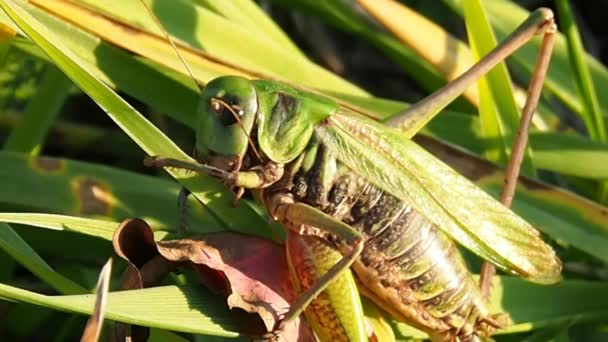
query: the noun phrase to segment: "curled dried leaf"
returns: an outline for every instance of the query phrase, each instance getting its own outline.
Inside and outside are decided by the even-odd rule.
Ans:
[[[124,220],[119,226],[113,236],[113,244],[115,252],[123,259],[127,262],[127,268],[122,277],[120,288],[121,290],[139,289],[158,285],[164,277],[176,267],[175,263],[168,260],[160,255],[156,247],[152,230],[146,222],[136,218]],[[116,342],[121,341],[130,341],[135,342],[148,340],[150,330],[146,327],[126,324],[116,323],[113,330],[111,340]]]

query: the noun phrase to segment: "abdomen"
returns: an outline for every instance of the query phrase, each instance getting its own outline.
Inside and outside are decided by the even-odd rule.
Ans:
[[[406,203],[379,189],[333,160],[320,146],[313,166],[307,170],[292,170],[292,180],[284,183],[297,200],[308,203],[345,222],[365,236],[365,247],[359,259],[353,265],[363,294],[369,297],[397,319],[424,331],[439,340],[446,338],[473,339],[489,314],[478,288],[454,243],[429,220]],[[338,247],[341,241],[334,241]]]

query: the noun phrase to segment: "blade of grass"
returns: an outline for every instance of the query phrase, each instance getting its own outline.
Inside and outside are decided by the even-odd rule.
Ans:
[[[139,29],[137,25],[131,25],[108,16],[102,11],[95,12],[94,8],[80,6],[76,3],[53,0],[47,1],[33,1],[32,3],[41,8],[25,7],[33,14],[45,11],[66,21],[86,31],[101,37],[105,40],[141,55],[186,74],[184,67],[176,56],[172,47],[165,39],[158,35],[148,33]],[[178,48],[194,72],[195,76],[204,83],[218,74],[224,74],[231,73],[246,76],[247,72],[233,64],[225,63],[218,59],[212,58],[205,54],[190,50],[178,44]],[[128,11],[123,15],[133,15],[137,17],[130,19],[137,23],[141,20],[153,21],[149,16],[141,16],[147,14],[142,6],[139,12],[134,10]],[[109,5],[103,1],[104,6]],[[141,4],[136,1],[134,2],[141,6]]]
[[[584,60],[584,48],[569,5],[569,2],[565,0],[558,0],[556,3],[562,31],[565,33],[569,59],[574,72],[577,88],[580,94],[582,105],[581,115],[587,129],[588,133],[592,140],[604,142],[607,140],[606,129],[603,116],[601,112],[597,96],[589,70]],[[608,182],[600,182],[597,197],[598,201],[604,203],[608,203]]]
[[[180,49],[196,76],[205,69],[199,67],[203,61],[200,56],[205,56],[216,64],[225,66],[222,74],[236,74],[227,70],[227,64],[233,70],[237,66],[242,70],[256,70],[268,78],[285,79],[295,81],[305,86],[363,95],[367,93],[297,54],[281,49],[247,29],[235,24],[207,9],[183,0],[159,1],[154,3],[154,11],[166,30],[180,40],[197,49],[204,47],[205,53],[199,50]],[[34,0],[33,3],[69,21],[75,25],[126,48],[139,50],[138,53],[153,59],[162,57],[161,63],[181,72],[183,67],[170,46],[165,40],[154,21],[143,11],[121,11],[122,2],[95,1],[95,8],[101,9],[96,12],[73,3],[62,2],[57,0]],[[112,15],[111,25],[108,24],[108,19],[99,13]],[[155,39],[157,43],[148,42],[148,37]],[[201,81],[207,82],[208,78]]]
[[[122,322],[186,332],[210,334],[221,336],[236,336],[238,325],[232,319],[231,313],[219,303],[222,299],[201,290],[200,286],[188,287],[165,286],[140,290],[112,292],[108,294],[107,318]],[[509,312],[515,324],[502,332],[515,332],[528,331],[536,327],[544,326],[572,318],[583,319],[592,319],[608,316],[608,300],[602,295],[608,288],[606,283],[567,280],[555,286],[549,287],[531,284],[520,279],[509,277],[496,277],[493,286],[494,290],[491,303],[491,312]],[[95,295],[59,296],[46,296],[0,284],[0,296],[11,299],[49,307],[59,310],[87,314],[91,314]],[[395,323],[401,332],[409,335],[410,330],[402,323]]]
[[[182,336],[172,332],[165,330],[153,328],[150,331],[150,335],[147,342],[191,342],[192,340],[185,336]],[[197,341],[196,339],[193,341]],[[218,341],[219,342],[222,340]]]
[[[81,58],[82,62],[86,64],[87,69],[92,71],[96,77],[110,86],[125,91],[141,101],[149,104],[159,111],[167,113],[180,122],[190,125],[194,124],[194,110],[198,102],[198,90],[189,78],[145,59],[126,52],[92,35],[82,31],[42,11],[30,7],[26,8],[51,31],[58,36],[65,45]],[[17,48],[34,55],[43,55],[49,62],[50,60],[32,41],[21,39],[14,42]],[[208,77],[215,77],[219,72],[211,67],[208,70]]]
[[[573,320],[558,324],[554,326],[550,326],[545,328],[539,329],[525,338],[520,342],[569,342],[568,329],[577,321],[573,319]]]
[[[187,287],[165,286],[139,290],[110,292],[107,297],[106,318],[111,320],[139,325],[184,332],[231,337],[236,337],[239,326],[238,322],[234,322],[234,314],[229,311],[225,304],[226,300],[203,290],[198,286]],[[0,297],[11,299],[64,311],[90,315],[93,310],[96,295],[48,296],[39,294],[6,285],[0,283]]]
[[[3,147],[4,151],[21,151],[30,153],[34,155],[38,153],[47,131],[57,115],[66,97],[71,82],[53,66],[49,65],[43,77],[42,82],[37,88],[37,92],[30,101],[23,115],[22,124],[12,130]],[[2,264],[8,278],[15,268],[15,261],[19,261],[31,270],[33,266],[43,261],[26,242],[9,226],[5,225],[8,230],[2,238],[19,242],[24,249],[25,255],[18,255],[19,250],[4,246],[5,252],[14,258],[8,258],[6,254],[0,255],[0,263]],[[38,269],[38,276],[59,291],[66,294],[83,292],[73,292],[77,285],[57,274],[49,267],[46,271],[52,273],[46,274],[43,267]],[[10,45],[6,42],[2,42],[2,55],[0,59],[6,63]]]
[[[72,216],[34,213],[0,213],[0,222],[21,224],[25,224],[37,227],[50,229],[60,231],[74,232],[100,238],[111,241],[114,233],[120,222],[102,220],[90,219]],[[168,236],[169,233],[165,231],[154,231],[155,240],[161,240]]]
[[[592,141],[588,139],[574,134],[547,132],[531,132],[528,141],[534,150],[532,158],[535,166],[539,169],[557,172],[562,174],[600,180],[608,178],[608,144]],[[444,112],[426,126],[423,133],[460,146],[477,154],[483,154],[485,145],[492,142],[482,136],[479,130],[478,118],[456,112]]]
[[[250,0],[234,0],[230,1],[218,0],[194,0],[199,3],[230,20],[232,22],[248,30],[256,32],[269,42],[276,45],[278,48],[288,50],[292,53],[305,58],[305,56],[300,50],[280,28],[274,21],[270,19],[266,13],[254,2]]]
[[[178,221],[177,206],[178,185],[170,181],[94,164],[46,157],[33,158],[22,154],[0,152],[0,177],[3,181],[0,196],[1,202],[49,212],[73,215],[102,217],[117,221],[137,215],[149,221],[154,227],[169,230],[174,229]],[[222,230],[223,224],[219,221],[192,198],[189,203],[190,209],[189,220],[192,232],[206,232]]]
[[[51,149],[64,149],[68,155],[75,155],[82,152],[91,146],[95,146],[95,152],[102,156],[109,156],[113,157],[120,156],[126,159],[138,160],[141,156],[141,150],[125,135],[120,131],[114,129],[97,126],[90,123],[79,123],[66,119],[58,118],[50,128],[47,139],[47,146]],[[0,132],[9,131],[13,128],[20,125],[22,121],[22,116],[16,113],[9,112],[0,117]]]
[[[560,23],[560,29],[565,35],[570,63],[574,72],[575,80],[579,91],[582,104],[582,118],[587,128],[589,135],[593,140],[602,141],[606,141],[606,136],[604,120],[600,110],[596,93],[589,70],[584,60],[584,50],[580,36],[572,15],[568,0],[557,0],[556,2]]]
[[[432,92],[445,84],[445,80],[458,75],[454,70],[465,70],[471,66],[473,62],[467,45],[454,37],[428,19],[417,12],[409,10],[401,5],[396,5],[393,0],[363,1],[358,2],[370,7],[378,21],[395,33],[395,36],[403,38],[403,44],[374,25],[370,24],[368,18],[364,17],[358,13],[348,4],[340,1],[324,2],[314,2],[302,0],[274,0],[277,4],[292,8],[300,8],[324,20],[328,24],[351,33],[362,39],[366,40],[380,49],[391,59],[402,66],[404,71],[426,90]],[[546,130],[548,125],[544,118],[551,119],[555,117],[541,104],[539,111],[543,116],[534,116],[533,123],[536,128]],[[450,108],[471,112],[474,108],[460,98],[450,104]],[[525,92],[514,86],[517,103],[523,106],[526,98]],[[477,93],[474,87],[467,93],[477,98]],[[478,100],[469,97],[470,102],[478,105]],[[425,56],[428,61],[419,57]],[[437,7],[435,3],[431,6]]]
[[[54,122],[63,104],[67,97],[72,86],[72,82],[60,71],[54,65],[49,65],[37,89],[37,93],[30,101],[24,113],[20,125],[13,130],[4,145],[4,149],[8,151],[29,153],[31,155],[37,155],[39,154],[49,129]]]
[[[513,94],[512,83],[507,71],[505,62],[499,64],[484,77],[480,83],[480,115],[481,133],[486,137],[501,141],[500,148],[502,152],[490,149],[489,159],[502,164],[506,163],[511,143],[505,139],[514,134],[519,124],[519,112]],[[490,52],[498,44],[489,24],[485,13],[479,0],[465,0],[463,4],[467,30],[471,47],[476,60]],[[535,175],[532,165],[530,148],[526,148],[524,159],[521,168],[523,173],[529,176]]]
[[[318,1],[296,0],[273,0],[273,2],[288,9],[299,9],[323,20],[327,24],[355,35],[384,51],[394,62],[399,64],[408,75],[428,91],[433,91],[445,84],[443,76],[428,62],[420,58],[414,50],[399,41],[382,29],[369,24],[369,19],[365,17],[348,3],[341,1]],[[473,107],[465,100],[459,98],[456,102],[458,107],[471,110]],[[409,22],[408,18],[400,18],[399,21]]]
[[[64,277],[55,271],[25,242],[8,224],[0,223],[0,247],[9,255],[44,282],[60,293],[65,294],[77,294],[89,292],[87,290],[69,279]]]
[[[171,70],[147,59],[128,53],[45,12],[35,7],[24,5],[26,10],[58,36],[67,47],[80,57],[88,69],[98,78],[112,87],[123,90],[141,101],[149,104],[161,112],[168,114],[178,121],[193,126],[195,121],[195,109],[198,104],[198,90],[187,76]],[[214,63],[208,63],[206,67],[200,69],[199,79],[206,80],[225,74],[238,74],[240,70],[225,68]],[[12,43],[17,48],[39,58],[51,61],[35,44],[24,38],[15,38]],[[167,53],[166,60],[177,61],[173,50],[160,50],[157,54]],[[5,23],[16,27],[13,22],[3,14],[0,18]],[[130,3],[125,1],[119,4]]]

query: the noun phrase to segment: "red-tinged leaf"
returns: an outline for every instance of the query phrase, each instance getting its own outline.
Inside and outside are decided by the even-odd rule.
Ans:
[[[220,289],[228,296],[227,303],[232,308],[240,308],[251,313],[255,313],[259,315],[268,331],[272,331],[280,318],[288,311],[290,304],[295,301],[295,292],[290,279],[284,247],[264,239],[230,232],[221,232],[206,235],[200,238],[158,242],[157,245],[160,253],[169,260],[176,261],[189,261],[195,264],[201,275],[203,282],[212,288]],[[287,341],[314,341],[312,333],[302,320],[298,319],[288,324],[281,338]],[[225,281],[224,286],[219,286],[218,281]],[[208,271],[217,271],[220,275]]]

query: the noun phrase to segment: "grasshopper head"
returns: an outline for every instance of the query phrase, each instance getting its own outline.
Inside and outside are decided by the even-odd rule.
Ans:
[[[239,169],[243,158],[247,150],[258,107],[256,91],[252,82],[246,78],[235,76],[223,76],[210,81],[202,91],[199,112],[199,120],[196,132],[196,156],[207,164],[228,171],[235,171]]]

